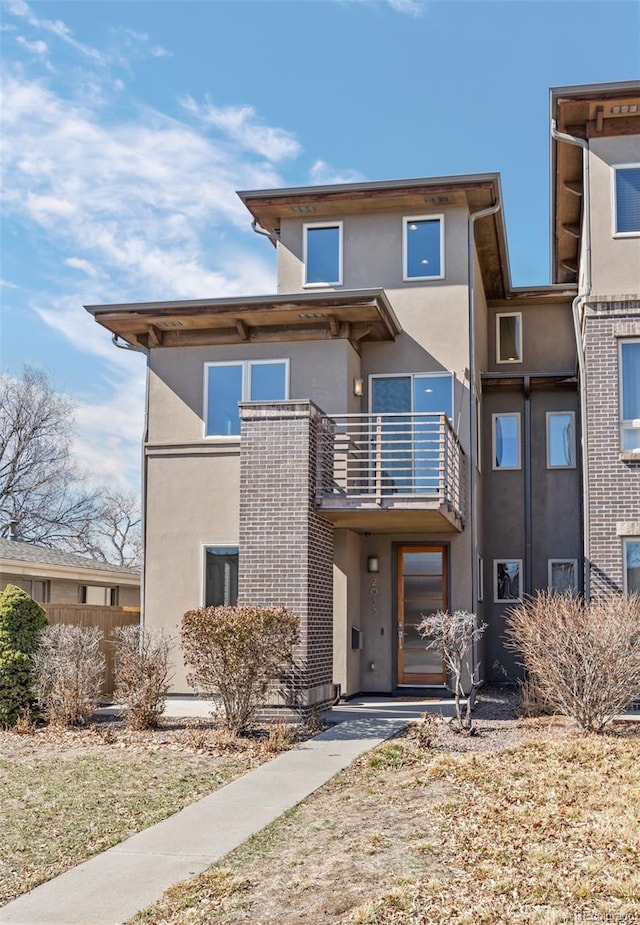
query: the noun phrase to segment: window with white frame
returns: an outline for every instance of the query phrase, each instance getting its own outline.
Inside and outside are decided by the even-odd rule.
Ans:
[[[493,470],[513,470],[521,468],[520,430],[520,413],[497,413],[492,415]]]
[[[640,537],[631,537],[623,541],[624,586],[625,592],[629,594],[635,593],[640,595]]]
[[[546,412],[547,460],[547,468],[575,468],[576,463],[575,436],[575,415],[573,411]]]
[[[522,315],[518,312],[513,313],[497,313],[496,318],[496,359],[498,364],[522,362]]]
[[[621,441],[621,447],[623,451],[640,452],[640,339],[630,340],[620,340],[619,353],[620,383]]]
[[[239,401],[274,401],[287,399],[289,390],[289,364],[287,359],[211,363],[205,364],[205,436],[240,436],[240,422],[238,405]]]
[[[204,589],[203,600],[204,606],[232,606],[237,603],[238,591],[238,573],[239,551],[237,546],[205,546],[204,551]]]
[[[483,557],[479,555],[477,557],[477,598],[479,602],[483,602],[484,592],[484,572]]]
[[[304,224],[303,229],[303,261],[305,269],[304,284],[307,287],[335,285],[342,285],[342,221],[341,222],[325,223]]]
[[[494,560],[494,602],[499,603],[517,602],[522,599],[522,559],[513,559],[511,560]]]
[[[403,219],[403,281],[444,279],[444,215],[424,215],[422,216],[407,217]]]
[[[636,235],[640,234],[640,165],[636,164],[617,165],[613,168],[614,184],[614,232],[615,236]]]
[[[574,595],[578,591],[577,559],[548,559],[548,584],[549,590],[561,593],[571,591]]]

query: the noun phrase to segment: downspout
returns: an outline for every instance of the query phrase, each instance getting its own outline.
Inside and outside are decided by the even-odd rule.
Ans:
[[[584,305],[591,292],[591,244],[590,221],[590,177],[589,146],[586,140],[558,131],[556,121],[551,119],[551,135],[555,140],[581,147],[583,152],[583,190],[581,247],[578,271],[578,293],[572,304],[572,313],[576,344],[579,375],[579,394],[581,429],[582,479],[583,487],[583,568],[584,596],[587,601],[590,596],[590,526],[587,413],[586,367],[584,351],[583,334]]]
[[[525,547],[524,574],[524,590],[527,595],[532,594],[533,584],[532,568],[533,564],[532,541],[532,478],[531,455],[531,376],[525,375],[523,380],[524,402],[524,452],[523,456],[524,474],[524,494],[525,498],[524,521]]]
[[[149,397],[149,359],[150,353],[149,349],[141,346],[132,345],[120,342],[117,335],[113,333],[112,342],[118,349],[145,354],[146,360],[145,387],[145,403],[144,422],[141,451],[141,518],[142,528],[141,532],[142,548],[142,558],[140,576],[140,628],[145,629],[145,591],[146,569],[146,513],[147,479],[146,455],[145,450],[148,437]]]
[[[476,387],[475,333],[475,247],[474,226],[476,221],[487,216],[497,213],[502,206],[498,197],[496,202],[490,207],[469,214],[468,219],[468,326],[469,348],[469,376],[470,446],[469,450],[470,466],[469,491],[469,515],[472,535],[471,550],[471,607],[473,613],[477,613],[478,599],[477,552],[478,542],[476,480],[477,452]]]
[[[259,224],[257,219],[254,219],[251,224],[252,230],[256,233],[268,237],[275,245],[279,240],[279,232],[275,229],[270,230],[262,228]]]
[[[478,537],[476,488],[477,438],[478,423],[476,419],[476,370],[475,347],[475,244],[474,227],[477,220],[496,213],[501,209],[501,203],[498,195],[495,203],[491,206],[468,215],[468,327],[469,349],[469,387],[470,439],[469,456],[470,460],[469,495],[469,512],[471,528],[471,612],[477,614],[478,609]],[[478,664],[477,642],[473,644],[472,657],[472,679],[475,678]]]

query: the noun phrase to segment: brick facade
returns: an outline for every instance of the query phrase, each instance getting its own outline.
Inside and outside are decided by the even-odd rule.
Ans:
[[[587,387],[590,567],[591,594],[595,596],[608,591],[623,591],[622,538],[625,534],[626,524],[640,521],[640,459],[621,453],[620,432],[620,396],[619,343],[622,338],[640,337],[640,299],[600,301],[586,306],[584,337]]]
[[[333,698],[333,527],[316,514],[314,506],[316,451],[321,412],[309,400],[240,404],[241,434],[239,556],[239,604],[286,606],[300,617],[300,643],[296,652],[297,672],[283,700],[303,713],[326,706]]]

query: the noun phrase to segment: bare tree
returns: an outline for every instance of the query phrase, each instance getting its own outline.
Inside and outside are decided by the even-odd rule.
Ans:
[[[45,372],[26,366],[21,377],[0,376],[0,529],[15,520],[20,540],[88,555],[103,561],[126,566],[139,564],[141,556],[140,513],[138,502],[134,492],[93,485],[72,458],[71,445],[74,432],[74,404],[68,397],[57,392]]]
[[[138,497],[131,491],[116,489],[104,489],[101,493],[96,517],[93,525],[91,542],[86,545],[94,557],[112,563],[123,566],[136,566],[140,564],[142,555],[141,524],[141,513]]]
[[[95,517],[99,493],[85,486],[83,477],[71,458],[70,447],[73,434],[73,403],[67,397],[56,392],[46,373],[26,366],[20,379],[0,375],[0,517],[3,526],[12,520],[17,521],[20,538],[43,545],[80,549]]]

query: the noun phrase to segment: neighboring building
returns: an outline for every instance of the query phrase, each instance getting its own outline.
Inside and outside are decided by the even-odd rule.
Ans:
[[[552,109],[560,130],[588,138],[592,193],[585,187],[578,146],[554,141],[554,283],[537,287],[511,286],[499,175],[490,174],[239,193],[258,228],[266,229],[278,255],[278,293],[272,296],[90,307],[89,311],[111,332],[149,356],[149,412],[145,446],[146,546],[144,605],[147,624],[175,628],[187,608],[225,602],[285,604],[301,616],[300,685],[306,706],[325,705],[339,683],[343,694],[440,689],[447,679],[438,653],[427,652],[416,630],[421,614],[443,608],[475,610],[489,625],[483,650],[477,653],[485,678],[499,680],[517,673],[514,657],[503,645],[504,609],[539,587],[562,588],[637,587],[640,549],[640,292],[640,84],[553,90]],[[184,671],[177,670],[175,690],[187,689]],[[584,496],[582,449],[589,446]],[[590,568],[583,569],[584,536]]]
[[[23,589],[38,602],[45,604],[88,604],[138,608],[140,604],[140,570],[131,568],[119,567],[78,555],[59,551],[14,539],[0,539],[0,591],[9,583]]]

